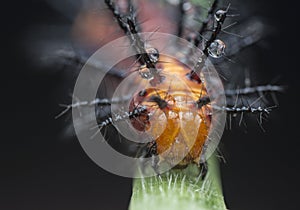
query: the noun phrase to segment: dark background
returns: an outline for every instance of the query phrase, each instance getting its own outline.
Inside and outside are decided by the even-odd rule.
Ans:
[[[88,158],[76,140],[65,140],[62,136],[62,130],[65,120],[55,120],[54,116],[60,111],[58,104],[64,102],[65,93],[69,90],[64,88],[64,74],[59,71],[50,73],[36,67],[29,62],[24,47],[24,37],[30,37],[31,25],[55,22],[64,23],[69,23],[67,19],[48,6],[45,2],[36,0],[18,1],[1,3],[1,31],[2,43],[1,52],[2,56],[1,75],[1,138],[0,209],[70,209],[74,210],[87,209],[126,209],[130,198],[131,188],[131,180],[113,175],[101,169]],[[270,20],[276,29],[273,35],[268,40],[268,50],[258,50],[257,63],[251,64],[261,75],[260,81],[270,81],[277,76],[281,76],[279,83],[289,86],[286,92],[278,97],[281,106],[272,113],[268,121],[264,123],[265,133],[260,129],[257,123],[249,123],[248,128],[236,128],[225,133],[222,139],[222,150],[227,163],[221,163],[221,169],[225,198],[229,209],[236,210],[260,209],[265,210],[299,209],[299,164],[298,160],[299,152],[299,137],[298,132],[299,108],[297,104],[299,85],[299,69],[297,60],[299,59],[299,40],[297,32],[299,12],[295,1],[283,1],[279,3],[269,0],[259,2],[244,0],[245,6]]]

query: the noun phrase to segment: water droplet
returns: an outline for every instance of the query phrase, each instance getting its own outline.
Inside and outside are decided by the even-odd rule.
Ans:
[[[202,63],[203,60],[202,57],[199,57],[197,62],[200,63]]]
[[[159,58],[159,52],[156,48],[150,47],[148,48],[146,48],[146,53],[149,55],[151,62],[156,63],[158,62]]]
[[[182,7],[183,7],[183,10],[186,11],[190,10],[192,7],[191,3],[189,2],[185,2]]]
[[[141,66],[139,70],[139,72],[140,76],[144,79],[150,80],[154,78],[153,74],[152,73],[149,68],[148,68],[144,65],[145,66]]]
[[[216,20],[216,21],[220,21],[226,14],[228,12],[221,9],[220,9],[216,11],[214,16]]]
[[[219,58],[224,54],[225,48],[226,46],[224,42],[218,39],[217,39],[211,43],[208,49],[208,52],[211,57],[215,58]]]

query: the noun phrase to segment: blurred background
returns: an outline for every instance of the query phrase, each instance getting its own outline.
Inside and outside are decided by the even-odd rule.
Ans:
[[[2,53],[1,109],[2,135],[1,140],[0,209],[45,209],[70,209],[74,210],[89,209],[127,209],[131,192],[131,180],[108,173],[92,162],[84,152],[76,139],[64,138],[63,129],[69,119],[63,118],[57,120],[53,119],[62,109],[57,105],[71,100],[66,98],[67,93],[72,91],[72,87],[65,78],[67,71],[51,70],[32,64],[27,48],[32,44],[28,40],[34,40],[36,35],[41,33],[39,25],[53,27],[71,25],[72,21],[42,0],[29,0],[27,1],[7,1],[2,3],[1,20]],[[228,208],[232,210],[265,210],[300,209],[297,200],[300,194],[299,185],[299,135],[297,131],[299,115],[297,99],[300,86],[297,60],[299,55],[299,40],[297,32],[298,9],[295,1],[286,1],[279,3],[269,0],[262,1],[242,0],[238,2],[245,11],[265,17],[275,30],[263,46],[253,46],[251,50],[255,55],[256,61],[240,58],[243,63],[258,72],[257,84],[266,84],[276,77],[281,76],[277,83],[289,86],[285,93],[278,95],[279,107],[273,111],[264,126],[264,133],[256,122],[248,122],[248,128],[235,126],[225,132],[220,145],[225,161],[221,161],[221,171],[224,194]],[[63,40],[66,34],[58,33],[48,38]]]

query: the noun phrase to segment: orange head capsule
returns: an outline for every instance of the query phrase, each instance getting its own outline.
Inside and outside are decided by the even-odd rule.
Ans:
[[[164,161],[173,165],[181,166],[185,166],[191,163],[199,164],[202,150],[207,139],[211,122],[211,109],[207,102],[209,98],[206,89],[205,85],[201,80],[196,73],[190,74],[191,70],[186,66],[180,63],[174,59],[166,56],[161,56],[165,62],[157,65],[161,72],[168,72],[163,75],[165,79],[160,83],[155,86],[151,86],[136,93],[130,103],[130,111],[140,106],[147,107],[146,111],[137,117],[131,118],[131,124],[136,130],[149,133],[153,139],[153,142],[149,143],[149,148],[151,145],[151,153],[158,156],[160,162]],[[155,152],[152,147],[155,143]]]

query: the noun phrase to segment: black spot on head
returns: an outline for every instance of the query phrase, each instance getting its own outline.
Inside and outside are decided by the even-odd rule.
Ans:
[[[137,94],[142,97],[146,96],[147,92],[144,88],[143,90],[142,90]]]
[[[201,82],[201,81],[199,77],[195,71],[192,71],[187,74],[186,75],[187,78],[191,81],[197,82],[199,85]]]
[[[154,102],[158,105],[160,109],[163,109],[167,107],[168,105],[167,101],[166,101],[158,96],[151,96],[151,98],[149,100],[150,102]]]
[[[207,96],[206,96],[199,98],[196,102],[197,108],[199,108],[199,109],[206,105],[210,103],[210,98]]]

